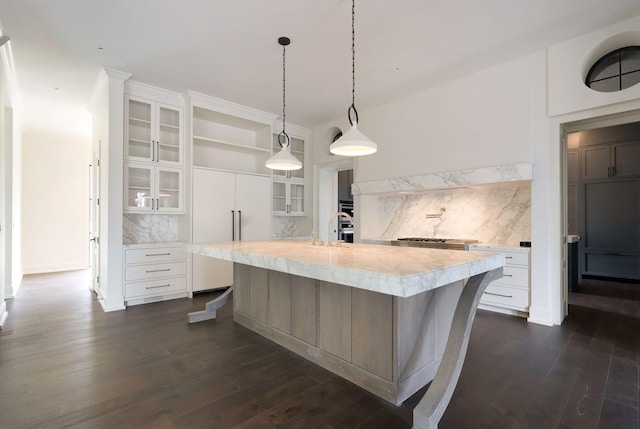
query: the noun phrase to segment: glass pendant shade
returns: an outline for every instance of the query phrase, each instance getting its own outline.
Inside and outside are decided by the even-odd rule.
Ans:
[[[354,122],[349,130],[337,140],[330,145],[330,152],[337,155],[348,156],[360,156],[374,154],[377,150],[377,145],[357,129],[357,123]]]
[[[288,147],[282,147],[282,149],[268,160],[266,161],[265,166],[268,168],[278,170],[297,170],[302,168],[302,162],[296,158],[289,152]]]

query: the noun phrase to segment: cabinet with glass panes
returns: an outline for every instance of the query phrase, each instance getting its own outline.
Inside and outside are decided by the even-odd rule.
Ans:
[[[273,211],[275,215],[286,215],[301,216],[305,215],[305,139],[297,135],[294,135],[287,131],[290,138],[290,150],[291,154],[302,162],[302,168],[298,170],[282,171],[284,170],[273,170]],[[278,133],[274,133],[272,137],[272,150],[275,154],[281,149],[278,140]]]
[[[181,95],[136,82],[128,82],[124,108],[125,119],[124,152],[124,212],[158,212],[183,213],[183,136],[184,132],[183,119],[183,108],[179,104],[184,101]]]
[[[183,127],[182,108],[130,95],[125,99],[125,140],[124,157],[126,161],[150,162],[160,164],[178,166],[183,166]]]

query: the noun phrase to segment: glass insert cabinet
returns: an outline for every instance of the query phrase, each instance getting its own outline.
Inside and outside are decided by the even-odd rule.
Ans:
[[[181,193],[183,182],[183,170],[179,168],[163,167],[133,163],[125,163],[124,176],[126,189],[125,196],[125,211],[130,212],[179,212],[183,211]]]
[[[305,215],[305,141],[300,138],[290,136],[290,150],[291,154],[302,162],[303,167],[298,170],[282,171],[284,170],[273,170],[273,211],[275,215],[282,215],[301,216]],[[277,153],[281,149],[278,140],[278,134],[273,133],[272,146],[273,153]]]
[[[124,211],[155,213],[162,212],[183,213],[183,108],[140,97],[127,95],[125,101],[124,170]]]

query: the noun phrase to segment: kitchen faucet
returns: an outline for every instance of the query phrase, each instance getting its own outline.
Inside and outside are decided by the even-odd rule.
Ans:
[[[335,219],[340,216],[344,216],[345,217],[349,220],[352,225],[354,224],[353,219],[350,215],[344,212],[337,212],[331,216],[329,220],[328,227],[327,246],[331,246],[331,236],[332,224]],[[338,240],[337,243],[341,243],[341,240]]]

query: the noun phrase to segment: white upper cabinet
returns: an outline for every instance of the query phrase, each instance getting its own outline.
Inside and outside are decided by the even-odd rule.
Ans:
[[[125,101],[125,136],[124,159],[130,161],[149,162],[166,165],[183,166],[183,108],[135,96],[129,95]]]
[[[124,168],[125,197],[124,202],[124,208],[125,212],[170,213],[180,213],[184,212],[183,201],[183,168],[157,166],[141,163],[125,163]]]
[[[297,126],[287,124],[287,133],[290,138],[290,151],[292,155],[302,162],[302,169],[286,171],[280,170],[273,170],[273,214],[280,216],[303,216],[306,214],[305,193],[306,184],[305,173],[307,162],[308,145],[310,130]],[[272,137],[272,153],[276,153],[281,150],[278,140],[279,128],[276,128]]]
[[[127,82],[124,109],[124,207],[124,212],[165,213],[184,213],[184,125],[183,110],[184,100],[182,95],[136,82]]]

